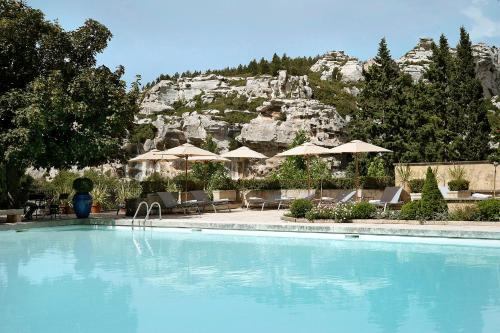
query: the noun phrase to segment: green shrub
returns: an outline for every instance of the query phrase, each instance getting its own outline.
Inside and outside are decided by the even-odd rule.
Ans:
[[[360,180],[362,188],[367,189],[384,189],[389,186],[392,186],[394,183],[394,179],[391,177],[376,177],[363,176]]]
[[[199,190],[203,190],[204,188],[203,183],[201,182],[190,174],[188,174],[187,181],[187,191]],[[186,179],[185,174],[181,174],[176,176],[171,180],[175,183],[176,187],[182,191],[185,191],[186,183]]]
[[[426,179],[410,179],[409,182],[410,189],[412,193],[421,193],[422,191],[425,180]]]
[[[52,179],[51,184],[52,189],[58,194],[71,194],[73,187],[72,185],[75,179],[79,177],[78,173],[72,171],[66,170],[60,170],[56,176]]]
[[[324,179],[322,183],[322,188],[325,189],[350,189],[354,187],[354,182],[353,178],[347,177],[333,178],[333,177],[328,179]]]
[[[480,220],[487,221],[500,221],[500,200],[498,199],[490,199],[482,201],[481,201],[477,204],[478,212],[478,216]]]
[[[131,180],[121,179],[117,188],[114,189],[115,203],[118,205],[123,205],[127,199],[136,198],[140,196],[142,192],[142,188],[139,182],[135,180]]]
[[[425,182],[422,191],[422,198],[420,201],[420,207],[419,214],[421,218],[428,219],[432,219],[438,214],[446,213],[448,209],[447,210],[447,205],[438,187],[437,181],[435,175],[430,167],[428,167]]]
[[[156,172],[154,172],[143,181],[140,184],[141,188],[142,186],[142,191],[141,196],[143,197],[150,193],[163,192],[167,191],[168,186],[169,182],[169,179],[163,176]]]
[[[464,179],[456,179],[448,182],[449,189],[452,191],[459,191],[468,190],[469,188],[469,181],[468,181]]]
[[[298,199],[293,201],[290,207],[290,211],[292,216],[296,218],[303,218],[307,215],[305,214],[310,211],[313,207],[313,205],[311,201],[306,199]]]
[[[420,207],[421,203],[420,200],[416,200],[418,201],[411,201],[404,204],[401,208],[400,214],[400,218],[404,220],[415,220],[419,218],[420,214]]]
[[[81,177],[76,179],[73,181],[73,189],[74,189],[76,193],[81,194],[90,193],[93,189],[94,184],[93,183],[91,179],[85,177]]]
[[[448,220],[453,221],[472,221],[476,220],[480,218],[479,213],[479,211],[476,205],[472,205],[472,206],[461,207],[456,209],[448,215]]]
[[[331,208],[326,208],[316,207],[307,212],[305,216],[308,220],[312,220],[331,219],[336,221],[334,222],[342,223],[349,222],[352,218],[352,210],[353,204],[339,204]]]
[[[366,219],[373,218],[376,212],[376,207],[373,205],[367,202],[360,202],[352,205],[351,210],[351,218],[354,219]]]
[[[236,183],[229,177],[224,169],[220,170],[219,169],[216,173],[211,176],[209,181],[208,184],[208,188],[213,191],[214,190],[232,190],[236,189]]]

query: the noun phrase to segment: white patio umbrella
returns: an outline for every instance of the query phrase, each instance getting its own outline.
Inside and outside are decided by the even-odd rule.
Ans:
[[[185,201],[187,201],[187,191],[188,169],[188,163],[189,157],[198,156],[206,156],[213,157],[218,155],[211,152],[197,147],[188,143],[163,151],[158,152],[155,154],[162,155],[174,155],[185,159]]]
[[[309,142],[303,144],[283,152],[275,155],[279,157],[296,156],[303,156],[306,161],[306,166],[308,178],[308,194],[310,193],[311,185],[310,173],[309,166],[309,159],[311,156],[315,156],[327,154],[331,154],[330,149],[319,146]]]
[[[221,154],[222,157],[229,158],[234,160],[238,159],[243,161],[251,159],[267,159],[267,156],[266,156],[247,147],[243,146],[234,150]],[[244,173],[243,171],[243,175],[244,177]]]
[[[156,171],[156,163],[160,161],[169,161],[178,159],[179,157],[172,155],[157,155],[160,151],[157,149],[153,149],[143,154],[137,156],[129,160],[128,162],[145,162],[152,161],[154,165],[154,171]]]
[[[368,143],[364,142],[360,140],[353,140],[345,144],[340,145],[331,149],[330,152],[333,153],[353,153],[355,161],[355,174],[356,172],[355,179],[356,193],[357,200],[359,200],[359,190],[360,186],[359,181],[359,153],[380,152],[391,152],[393,151]]]
[[[216,156],[192,156],[188,157],[188,161],[191,162],[230,162],[230,160],[226,158],[225,158],[218,155],[214,155]]]

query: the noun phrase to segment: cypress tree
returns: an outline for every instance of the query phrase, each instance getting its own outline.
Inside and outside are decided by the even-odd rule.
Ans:
[[[490,152],[489,143],[491,129],[487,116],[487,108],[483,93],[482,85],[476,77],[472,46],[469,35],[463,27],[460,28],[460,38],[457,48],[453,81],[450,87],[453,108],[454,122],[448,125],[455,135],[451,143],[452,152],[451,157],[457,160],[481,160],[486,158]]]
[[[449,88],[452,76],[454,63],[449,49],[449,45],[445,36],[441,34],[438,46],[433,43],[431,47],[433,52],[430,65],[424,76],[425,82],[420,83],[421,86],[416,97],[418,100],[417,115],[420,125],[417,129],[419,141],[422,146],[421,155],[422,159],[428,161],[446,161],[450,159],[450,145],[455,133],[451,130],[450,125],[456,123],[454,119],[452,103],[449,93]]]
[[[447,205],[439,189],[435,175],[430,167],[428,167],[424,184],[422,191],[422,198],[420,201],[419,216],[426,219],[430,219],[434,218],[436,214],[444,213],[448,211]]]
[[[365,86],[359,97],[359,108],[354,115],[349,127],[349,136],[353,139],[365,140],[392,150],[394,154],[387,154],[382,157],[390,163],[404,160],[407,149],[407,143],[412,141],[407,137],[410,133],[408,123],[410,119],[407,108],[409,88],[413,87],[411,79],[408,75],[401,73],[397,64],[392,58],[384,38],[379,43],[378,55],[374,58],[375,62],[368,70],[363,72],[365,79]]]

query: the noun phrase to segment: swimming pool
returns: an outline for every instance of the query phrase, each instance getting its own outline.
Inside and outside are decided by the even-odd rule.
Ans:
[[[500,247],[406,243],[398,242],[258,236],[249,234],[235,235],[161,229],[142,229],[72,226],[66,227],[34,229],[24,232],[0,231],[0,332],[218,332],[420,332],[500,332]]]

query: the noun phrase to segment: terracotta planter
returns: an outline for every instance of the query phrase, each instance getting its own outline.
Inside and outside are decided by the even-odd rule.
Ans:
[[[70,206],[66,204],[67,205],[62,205],[59,207],[60,211],[60,214],[63,214],[67,215],[71,213],[71,208]]]
[[[459,199],[470,198],[471,196],[471,191],[469,190],[463,190],[459,191],[448,191],[448,193],[447,198],[454,199]]]
[[[93,204],[91,208],[91,213],[93,214],[100,213],[102,211],[101,206],[100,204]]]

